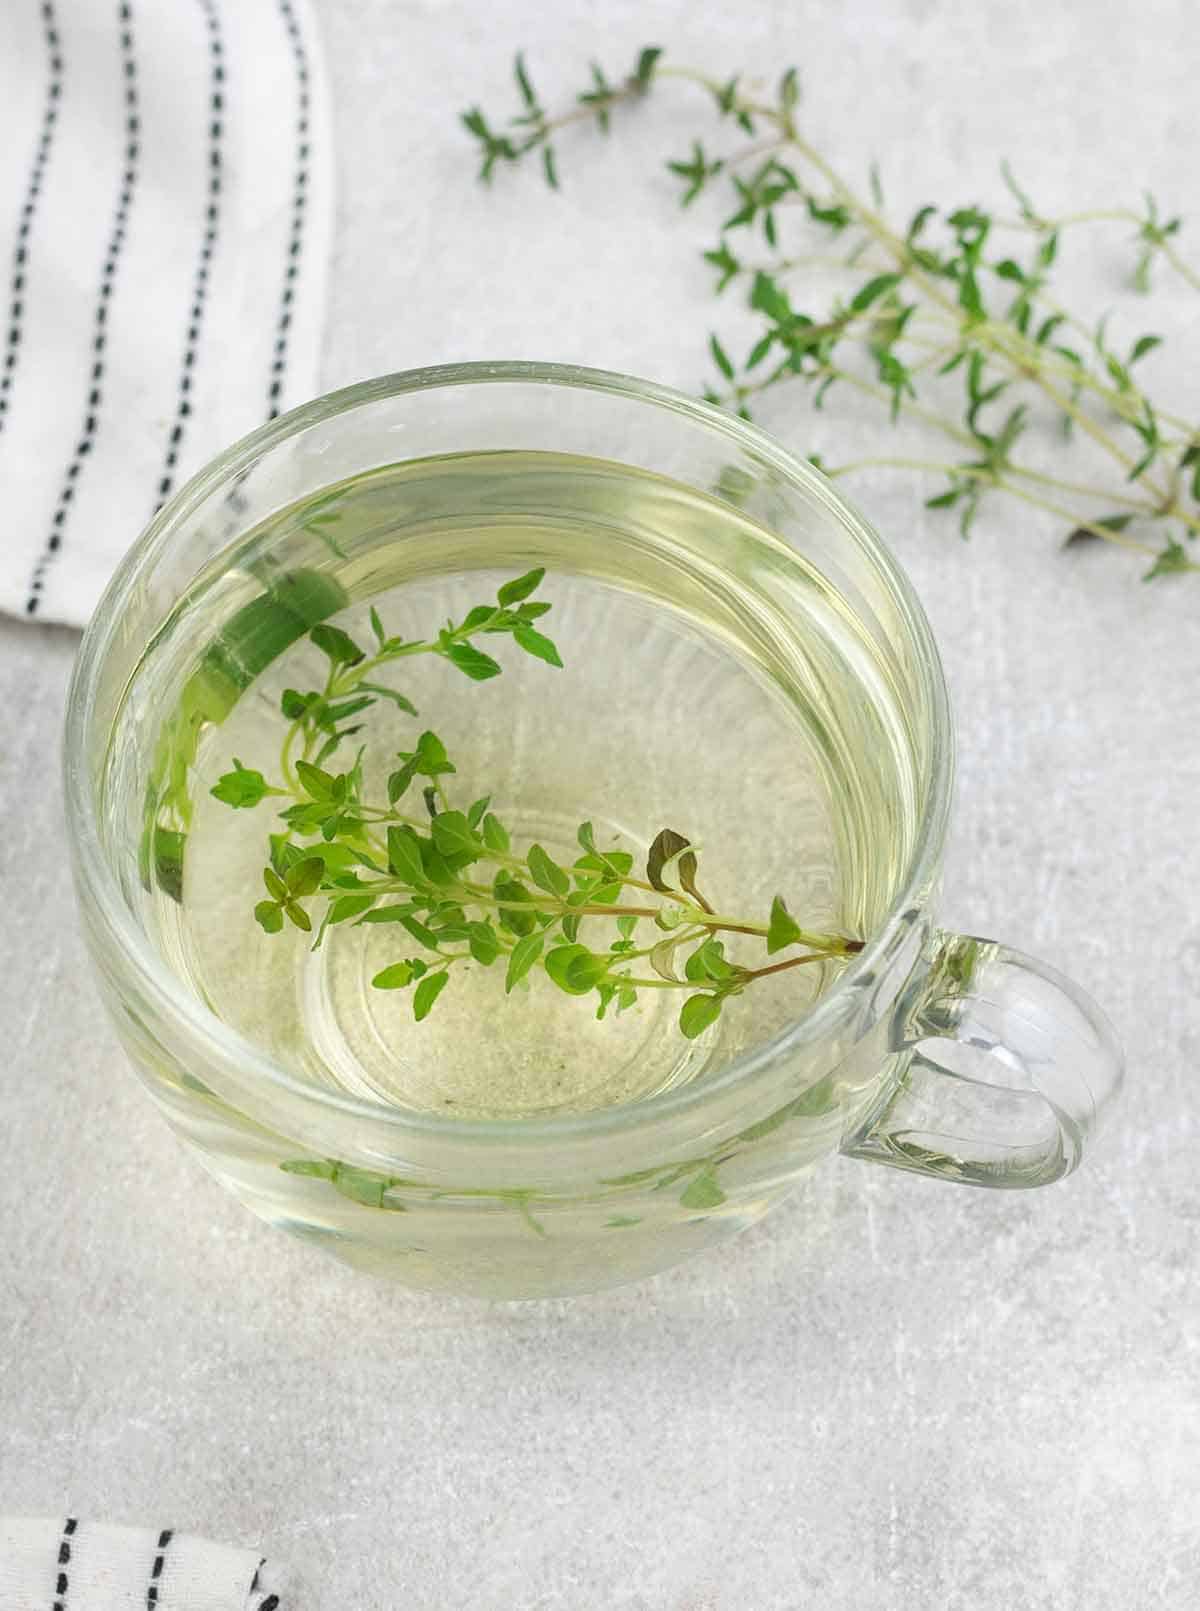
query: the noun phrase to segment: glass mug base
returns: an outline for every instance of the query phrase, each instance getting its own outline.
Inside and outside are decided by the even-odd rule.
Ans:
[[[126,1047],[170,1126],[200,1165],[260,1218],[357,1269],[426,1291],[499,1300],[578,1295],[644,1279],[741,1233],[797,1188],[840,1144],[849,1116],[862,1104],[862,1088],[826,1078],[777,1115],[737,1132],[704,1155],[663,1159],[659,1165],[572,1186],[472,1187],[459,1182],[421,1180],[307,1155],[286,1139],[251,1123],[190,1077],[176,1078],[162,1068],[148,1078],[146,1049],[126,1033]]]
[[[358,386],[295,411],[232,448],[162,510],[116,576],[84,641],[69,704],[65,754],[70,832],[85,933],[123,1042],[170,1123],[212,1173],[264,1218],[358,1267],[431,1290],[509,1298],[578,1293],[649,1275],[744,1229],[833,1152],[982,1186],[1034,1186],[1068,1174],[1120,1080],[1120,1054],[1102,1013],[1060,975],[995,943],[939,933],[934,899],[951,787],[952,737],[942,675],[920,606],[880,541],[820,475],[741,421],[642,381],[555,366],[501,364],[416,372]],[[474,944],[433,1016],[414,1017],[412,992],[371,986],[395,960],[397,923],[345,923],[320,949],[299,929],[264,935],[253,924],[271,801],[231,811],[212,783],[272,749],[323,628],[377,633],[380,611],[406,643],[437,610],[453,624],[486,592],[531,566],[544,573],[566,669],[535,646],[502,676],[434,656],[406,661],[404,691],[451,733],[457,767],[560,872],[581,844],[642,864],[659,829],[686,828],[720,911],[766,911],[779,891],[811,926],[860,938],[845,953],[732,993],[690,1039],[676,1028],[683,981],[661,941],[638,950],[648,977],[614,1018],[537,971],[510,997]]]

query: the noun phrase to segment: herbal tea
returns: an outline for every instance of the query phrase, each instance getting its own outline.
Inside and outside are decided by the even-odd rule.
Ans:
[[[480,364],[383,378],[313,402],[217,458],[160,513],[119,571],[83,644],[68,706],[65,781],[73,864],[87,943],[120,1040],[172,1129],[213,1175],[264,1219],[354,1265],[424,1289],[509,1299],[594,1291],[661,1270],[750,1226],[833,1152],[980,1186],[1038,1186],[1070,1172],[1096,1114],[1120,1085],[1121,1054],[1100,1011],[1055,971],[999,943],[939,931],[934,901],[949,802],[953,744],[938,658],[919,606],[882,544],[822,477],[743,423],[631,378],[553,366]],[[955,1045],[993,1053],[1002,1084],[953,1075]],[[835,1224],[814,1192],[800,1220],[817,1239]]]
[[[697,1078],[782,1029],[826,988],[878,919],[913,840],[904,720],[888,655],[851,607],[799,554],[722,499],[620,464],[562,455],[508,452],[443,457],[371,470],[284,511],[225,550],[191,588],[172,620],[173,664],[195,667],[167,707],[134,675],[128,695],[161,730],[146,815],[142,870],[156,941],[174,969],[219,1017],[306,1079],[409,1109],[467,1118],[549,1116],[629,1102]],[[114,801],[130,788],[116,747],[107,779]]]

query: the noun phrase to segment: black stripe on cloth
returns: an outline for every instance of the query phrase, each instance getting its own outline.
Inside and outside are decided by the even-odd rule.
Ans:
[[[277,1611],[279,1604],[279,1596],[272,1593],[264,1597],[258,1604],[254,1611]],[[250,1595],[252,1596],[258,1591],[262,1570],[266,1564],[266,1557],[260,1560],[259,1565],[255,1572],[253,1580],[250,1586]]]
[[[102,268],[93,331],[90,384],[83,426],[67,469],[47,541],[32,575],[25,613],[31,616],[37,612],[48,568],[61,547],[62,537],[77,481],[92,446],[98,428],[108,331],[108,314],[138,175],[140,148],[140,122],[132,23],[132,7],[128,0],[120,0],[117,9],[124,90],[125,122],[124,160],[112,230]]]
[[[173,1536],[172,1529],[164,1529],[159,1534],[156,1547],[156,1553],[153,1563],[146,1595],[147,1611],[154,1611],[159,1595],[159,1580],[162,1574],[167,1552]]]
[[[307,204],[310,151],[310,75],[308,58],[296,13],[290,0],[279,0],[280,13],[291,44],[297,79],[298,95],[296,163],[286,261],[268,389],[268,420],[278,415],[286,368],[289,337],[296,284],[300,269]]]
[[[224,129],[225,79],[224,48],[216,0],[198,0],[206,21],[210,62],[208,119],[207,184],[204,224],[185,341],[174,422],[168,440],[162,475],[157,488],[155,512],[171,493],[187,422],[192,410],[191,395],[200,336],[204,318],[212,260],[217,240],[222,191],[222,161],[221,142]]]
[[[53,0],[42,0],[41,11],[49,74],[41,127],[21,208],[15,246],[3,364],[0,368],[0,430],[3,429],[20,352],[27,275],[28,243],[58,120],[63,87],[63,62]]]
[[[65,1522],[59,1546],[58,1559],[59,1570],[57,1575],[55,1597],[53,1604],[53,1611],[64,1611],[69,1582],[67,1571],[71,1556],[71,1548],[70,1541],[77,1529],[77,1519],[68,1517]]]

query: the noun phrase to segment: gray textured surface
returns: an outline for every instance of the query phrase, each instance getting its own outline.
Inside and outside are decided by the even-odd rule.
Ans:
[[[1131,1084],[1113,1132],[1088,1169],[1063,1186],[1028,1195],[983,1195],[836,1161],[770,1221],[727,1250],[641,1287],[591,1300],[491,1309],[419,1298],[357,1278],[259,1226],[176,1151],[123,1068],[88,981],[65,872],[54,751],[73,634],[0,623],[0,865],[9,920],[0,990],[9,1066],[0,1086],[0,1508],[170,1522],[292,1558],[310,1585],[300,1611],[468,1606],[488,1611],[727,1611],[1191,1607],[1200,1591],[1200,1301],[1194,1087],[1200,1055],[1198,584],[1144,589],[1119,555],[1058,556],[1050,527],[1008,508],[964,548],[921,511],[922,488],[880,480],[855,489],[918,581],[944,652],[962,739],[959,807],[946,881],[946,919],[1030,948],[1070,971],[1107,1005],[1129,1049]],[[1195,31],[1188,5],[1068,5],[1043,22],[1032,2],[978,5],[619,3],[512,6],[525,27],[466,0],[331,0],[323,8],[339,122],[343,212],[326,367],[330,384],[427,360],[491,355],[575,358],[695,385],[706,288],[666,192],[617,140],[610,183],[583,148],[561,200],[520,179],[483,198],[465,182],[467,155],[448,115],[475,95],[505,93],[504,58],[520,36],[546,60],[548,89],[591,53],[618,64],[651,35],[716,68],[802,60],[817,128],[851,165],[880,148],[904,184],[985,193],[1002,150],[1053,205],[1135,194],[1145,180],[1184,204],[1195,192],[1195,129],[1183,42]],[[644,165],[679,144],[691,118],[647,114]],[[1164,361],[1163,378],[1194,397],[1194,367]],[[794,441],[798,402],[763,417]]]

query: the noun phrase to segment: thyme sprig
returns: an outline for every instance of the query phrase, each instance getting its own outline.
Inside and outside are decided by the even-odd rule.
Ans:
[[[1058,517],[1068,546],[1099,539],[1151,557],[1144,579],[1200,570],[1200,423],[1166,410],[1141,383],[1137,367],[1164,339],[1147,332],[1119,351],[1107,335],[1107,318],[1074,313],[1056,297],[1053,281],[1064,237],[1096,224],[1128,227],[1133,248],[1130,285],[1145,294],[1160,265],[1198,291],[1200,276],[1177,250],[1182,218],[1165,215],[1152,194],[1136,208],[1099,208],[1056,215],[1037,206],[1004,163],[1001,170],[1016,216],[967,205],[920,205],[906,221],[889,221],[878,169],[872,166],[865,195],[855,189],[810,140],[801,125],[799,73],[790,66],[770,95],[664,59],[660,47],[645,47],[628,76],[612,82],[598,65],[568,110],[550,115],[535,92],[524,57],[517,57],[516,77],[523,108],[508,124],[496,125],[474,106],[462,118],[481,148],[480,178],[539,154],[550,186],[559,187],[555,138],[569,127],[591,123],[607,134],[613,115],[670,82],[700,89],[721,123],[732,124],[749,142],[716,154],[697,136],[686,154],[666,161],[686,209],[706,190],[726,197],[729,211],[703,257],[716,274],[715,291],[740,286],[760,328],[744,357],[736,358],[715,332],[706,339],[714,374],[702,395],[748,418],[755,399],[787,382],[806,386],[819,409],[834,389],[879,400],[892,421],[912,421],[946,446],[941,456],[874,456],[820,468],[835,479],[873,468],[903,469],[944,480],[926,506],[950,513],[968,538],[986,501],[998,493]],[[1057,418],[1065,437],[1086,436],[1108,464],[1108,476],[1091,480],[1050,475],[1020,451],[1046,415]],[[795,275],[816,265],[845,278],[845,288],[815,312],[798,304],[789,286]],[[820,250],[787,256],[780,242],[795,218],[825,241]],[[1025,237],[1016,251],[996,247],[1005,233]],[[947,387],[961,383],[957,410],[947,406]],[[772,256],[760,261],[753,246],[759,234]]]
[[[284,690],[279,709],[284,726],[275,781],[236,758],[210,792],[230,809],[249,810],[276,800],[283,830],[272,834],[255,919],[266,934],[277,935],[290,925],[323,943],[330,929],[346,924],[392,924],[403,937],[399,954],[371,979],[378,990],[411,990],[414,1019],[426,1018],[457,971],[474,966],[498,969],[509,995],[537,968],[566,995],[597,998],[596,1017],[629,1009],[645,990],[682,994],[678,1020],[682,1034],[695,1039],[718,1019],[725,1004],[759,981],[799,967],[843,961],[863,948],[857,939],[802,927],[777,895],[766,919],[717,911],[699,888],[698,849],[680,832],[666,827],[656,834],[639,871],[631,851],[599,843],[590,821],[577,826],[577,855],[566,865],[537,842],[519,845],[485,792],[452,797],[461,777],[441,738],[429,728],[393,757],[382,797],[369,798],[364,786],[364,744],[350,764],[334,770],[334,756],[364,729],[363,716],[383,700],[410,717],[418,713],[406,695],[376,679],[383,667],[418,655],[440,655],[472,682],[489,681],[503,669],[475,640],[500,635],[553,669],[563,665],[556,644],[535,625],[551,606],[533,598],[545,574],[540,567],[501,585],[493,602],[479,604],[429,638],[409,640],[389,635],[375,609],[369,613],[375,646],[365,648],[340,627],[320,622],[307,635],[329,664],[321,688]],[[725,956],[729,936],[761,942],[767,959],[754,966]]]

